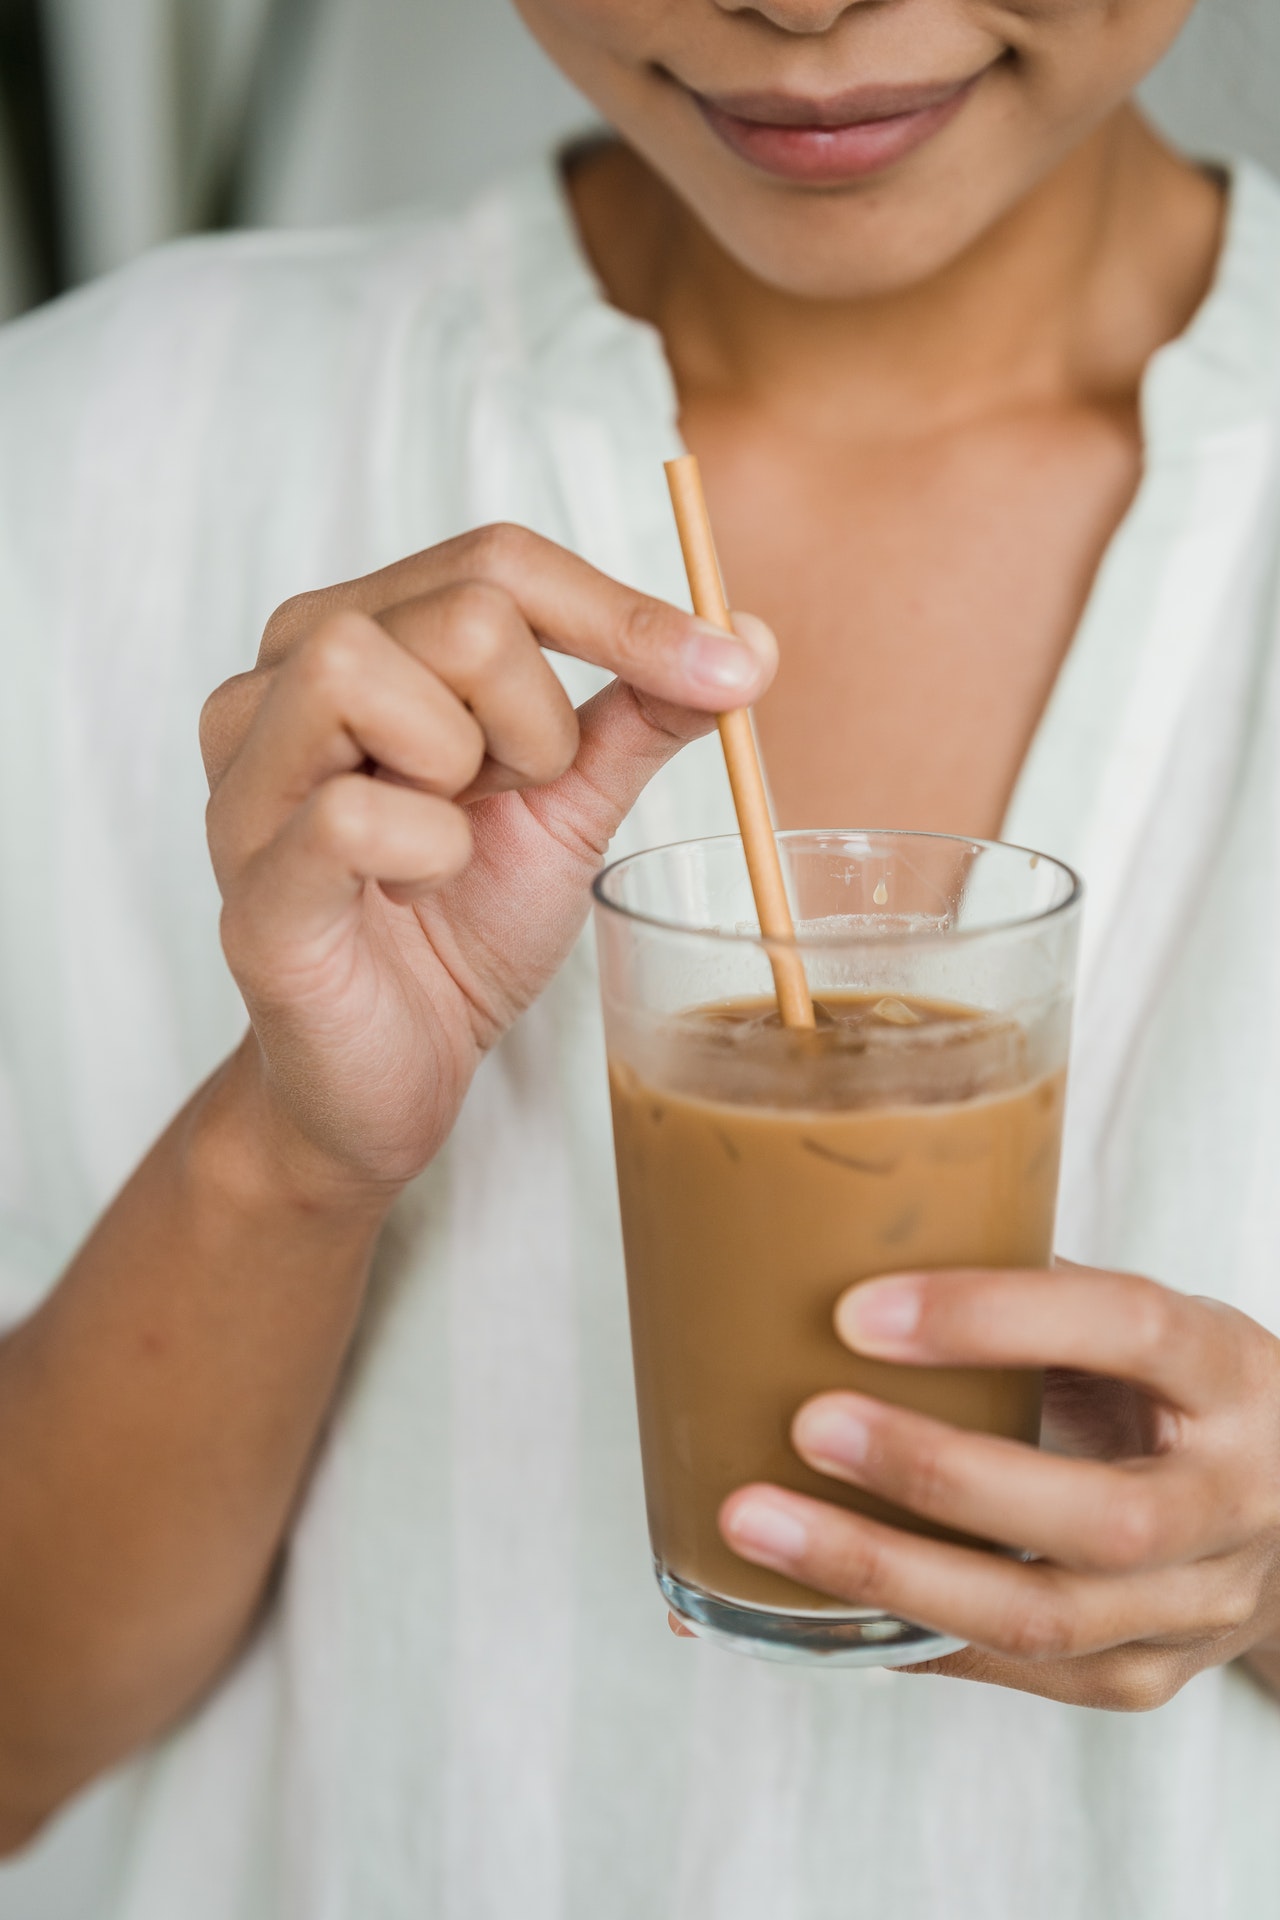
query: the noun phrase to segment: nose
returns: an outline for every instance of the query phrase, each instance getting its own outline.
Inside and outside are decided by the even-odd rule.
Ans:
[[[729,14],[754,13],[782,32],[798,35],[820,35],[830,31],[844,14],[856,6],[879,4],[879,0],[714,0],[720,10]]]

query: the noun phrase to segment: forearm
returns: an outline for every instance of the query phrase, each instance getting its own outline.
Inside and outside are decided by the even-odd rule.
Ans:
[[[246,1047],[201,1091],[149,1155],[41,1311],[0,1345],[0,1847],[74,1789],[167,1726],[209,1685],[242,1640],[260,1604],[358,1316],[373,1247],[386,1203],[315,1183],[258,1123],[262,1102],[252,1051]]]

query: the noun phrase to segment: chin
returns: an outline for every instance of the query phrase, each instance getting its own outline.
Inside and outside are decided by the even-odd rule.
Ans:
[[[703,127],[681,112],[664,112],[659,126],[637,115],[629,127],[623,115],[616,122],[623,137],[685,204],[721,249],[757,280],[789,296],[820,301],[851,301],[898,294],[945,271],[1013,211],[1089,130],[1078,125],[1063,129],[1061,138],[1026,139],[1014,115],[975,100],[964,118],[895,166],[849,183],[816,187],[769,176],[725,151]]]
[[[936,200],[882,186],[873,192],[805,194],[733,203],[689,204],[720,247],[745,270],[765,285],[794,298],[837,302],[860,301],[902,293],[941,274],[973,246],[1020,197],[1012,192],[1006,202],[956,205],[955,196],[939,195]]]
[[[963,193],[953,179],[930,180],[922,168],[916,178],[862,182],[854,189],[796,190],[768,183],[736,185],[730,190],[667,178],[719,247],[756,280],[790,297],[820,301],[858,301],[899,294],[944,272],[1000,222],[1034,184],[1018,180],[1001,193],[988,176],[980,193]]]

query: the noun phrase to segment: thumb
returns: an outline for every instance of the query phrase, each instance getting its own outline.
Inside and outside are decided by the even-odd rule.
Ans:
[[[559,837],[573,836],[602,858],[614,834],[651,779],[686,745],[715,728],[716,716],[660,701],[617,679],[579,710],[580,746],[572,769],[551,787],[526,794],[526,802]],[[778,645],[770,628],[755,615],[733,614],[734,631],[760,656],[764,671],[762,691],[770,685],[777,667]]]

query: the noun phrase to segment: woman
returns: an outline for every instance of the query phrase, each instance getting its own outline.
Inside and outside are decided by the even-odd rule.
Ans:
[[[145,1916],[654,1915],[1257,1915],[1280,1887],[1280,1713],[1260,1684],[1280,1647],[1280,1427],[1272,950],[1280,196],[1253,170],[1208,174],[1164,149],[1129,100],[1186,15],[1186,0],[768,0],[527,0],[528,22],[621,137],[518,179],[448,225],[182,248],[12,334],[5,352],[6,834],[7,1338],[0,1350],[0,1809],[15,1848],[82,1782],[136,1753],[128,1866],[104,1913]],[[907,1537],[778,1489],[741,1489],[722,1516],[732,1546],[845,1598],[892,1606],[973,1644],[930,1679],[773,1672],[667,1638],[647,1577],[591,957],[579,940],[591,877],[620,826],[637,845],[728,825],[710,714],[754,699],[783,822],[875,821],[1014,836],[1077,862],[1093,890],[1064,1209],[1063,1274],[897,1278],[841,1308],[847,1342],[895,1358],[1049,1365],[1080,1459],[1030,1454],[832,1394],[796,1411],[795,1446],[821,1470],[1039,1551],[1027,1566]],[[701,455],[740,621],[732,642],[685,616],[660,466],[681,438]],[[251,1021],[244,1039],[216,958],[187,728],[213,685],[202,728],[225,952]],[[131,1176],[148,1131],[205,1079]]]

